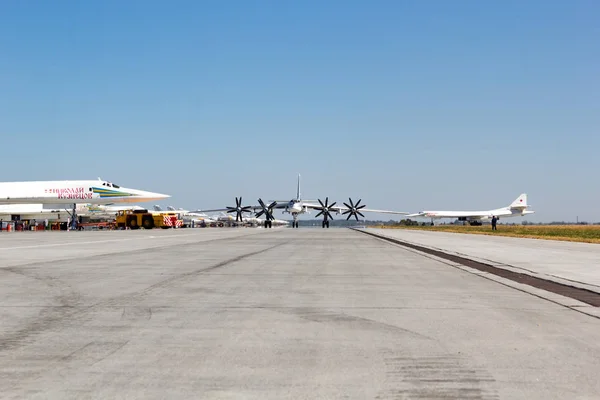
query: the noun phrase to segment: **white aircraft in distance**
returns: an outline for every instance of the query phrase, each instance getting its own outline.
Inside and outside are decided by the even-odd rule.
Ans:
[[[535,212],[527,209],[530,207],[527,203],[527,194],[523,193],[508,206],[496,209],[485,211],[422,211],[418,213],[406,215],[409,217],[422,217],[431,218],[432,224],[434,219],[447,218],[455,218],[461,221],[469,222],[470,225],[481,225],[482,221],[490,219],[494,216],[499,218],[514,217],[519,217],[533,213]]]
[[[249,206],[242,206],[242,197],[236,199],[236,206],[222,209],[200,210],[195,212],[216,212],[225,211],[228,213],[236,213],[235,221],[243,221],[243,213],[247,213],[256,212],[255,217],[259,217],[265,214],[264,226],[270,228],[274,219],[273,214],[273,209],[281,209],[283,213],[289,213],[293,216],[292,228],[298,228],[299,224],[297,220],[300,214],[309,213],[309,210],[319,210],[315,217],[323,216],[322,228],[329,227],[329,220],[333,220],[332,213],[347,215],[346,221],[354,216],[358,222],[358,215],[364,217],[363,212],[367,212],[382,213],[404,215],[408,214],[407,212],[367,209],[365,205],[360,205],[361,199],[356,204],[349,197],[349,204],[343,202],[344,206],[336,206],[336,202],[329,204],[328,196],[323,203],[320,199],[316,200],[302,200],[300,190],[300,175],[298,175],[297,190],[296,198],[289,200],[276,200],[270,202],[267,206],[260,197],[258,200],[259,205]]]
[[[202,226],[202,224],[209,224],[217,221],[215,218],[211,218],[207,215],[203,213],[192,212],[181,208],[177,209],[171,206],[167,206],[167,211],[163,210],[161,206],[155,205],[153,208],[155,213],[162,213],[167,212],[180,214],[183,221],[184,226]]]
[[[171,196],[136,189],[124,188],[107,181],[99,180],[30,181],[26,182],[0,182],[0,204],[12,205],[17,204],[46,205],[41,208],[63,209],[69,211],[65,205],[69,205],[73,229],[77,223],[77,204],[101,204],[106,205],[116,203],[131,203],[165,199]]]

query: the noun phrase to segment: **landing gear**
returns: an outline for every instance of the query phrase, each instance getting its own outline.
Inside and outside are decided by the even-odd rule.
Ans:
[[[322,224],[322,228],[329,228],[329,221],[323,221]]]
[[[272,226],[272,221],[268,220],[265,220],[264,223],[264,228],[271,228]]]
[[[77,212],[76,214],[77,209],[76,208],[77,204],[75,203],[74,202],[71,214],[71,230],[77,230],[78,225]]]

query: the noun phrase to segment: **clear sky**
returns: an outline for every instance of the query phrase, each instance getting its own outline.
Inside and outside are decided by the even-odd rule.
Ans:
[[[361,198],[370,207],[414,212],[424,209],[487,209],[507,205],[523,191],[536,211],[533,221],[600,220],[600,1],[460,1],[172,1],[4,1],[0,2],[0,133],[3,156],[0,160],[1,181],[104,178],[121,185],[172,194],[172,199],[162,204],[186,208],[211,208],[234,204],[234,197],[242,195],[246,203],[254,203],[258,197],[288,199],[295,195],[296,173],[302,173],[304,198]]]

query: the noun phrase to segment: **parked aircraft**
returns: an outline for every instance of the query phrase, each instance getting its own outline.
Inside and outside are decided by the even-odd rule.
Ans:
[[[55,209],[67,209],[64,205],[69,205],[73,228],[77,226],[77,204],[101,204],[106,205],[114,203],[130,203],[164,199],[171,196],[141,190],[121,187],[110,182],[99,179],[97,180],[33,181],[23,182],[0,182],[0,204],[13,205],[17,204],[46,205],[54,205]]]
[[[168,206],[166,211],[162,209],[162,207],[158,205],[154,205],[154,212],[174,212],[180,214],[183,221],[184,226],[201,226],[204,224],[209,224],[218,222],[216,219],[210,217],[204,213],[192,212],[181,208],[177,209],[171,206]]]
[[[354,216],[358,222],[358,216],[364,217],[363,212],[369,212],[393,214],[406,215],[407,212],[367,209],[365,205],[360,205],[361,200],[355,203],[349,197],[349,204],[343,202],[344,206],[336,206],[336,202],[329,204],[328,196],[323,203],[320,199],[316,200],[302,200],[300,190],[300,175],[298,175],[297,190],[296,197],[291,200],[277,200],[269,201],[269,205],[265,204],[262,199],[258,199],[259,205],[247,206],[242,206],[242,197],[236,199],[236,206],[219,209],[205,210],[199,210],[196,212],[216,212],[223,211],[236,214],[235,221],[243,221],[243,214],[255,212],[255,217],[260,217],[265,214],[264,227],[271,227],[274,219],[272,210],[281,209],[283,213],[289,213],[293,216],[292,228],[298,228],[298,223],[297,219],[300,214],[308,213],[312,210],[319,210],[315,217],[323,216],[322,228],[329,227],[329,220],[333,220],[332,213],[347,215],[346,221]]]
[[[35,204],[6,204],[0,205],[0,219],[7,220],[17,219],[20,220],[44,219],[53,220],[60,220],[62,215],[71,215],[72,209],[67,209],[59,204],[46,204],[39,203]],[[116,215],[119,210],[142,209],[142,207],[134,205],[128,206],[115,206],[92,204],[77,204],[75,208],[78,216],[110,217]]]
[[[422,217],[431,218],[433,224],[433,219],[448,218],[454,218],[462,221],[469,222],[470,225],[481,225],[482,221],[490,219],[494,216],[499,218],[514,217],[519,217],[533,213],[535,212],[527,209],[530,207],[527,203],[527,194],[523,193],[508,206],[496,209],[484,211],[422,211],[418,213],[406,215],[409,217]]]

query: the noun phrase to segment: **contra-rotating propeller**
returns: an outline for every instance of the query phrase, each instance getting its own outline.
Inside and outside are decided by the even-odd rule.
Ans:
[[[359,206],[361,200],[360,198],[356,204],[354,204],[351,198],[349,198],[350,205],[344,202],[343,204],[349,209],[347,210],[342,213],[343,215],[348,214],[347,220],[349,220],[353,215],[356,219],[357,222],[358,220],[358,215],[359,215],[364,218],[364,215],[359,210],[367,206],[365,205]]]
[[[238,199],[236,196],[236,207],[232,207],[228,206],[226,208],[228,209],[227,213],[231,213],[235,212],[236,214],[236,221],[242,222],[243,220],[243,213],[246,212],[251,213],[252,206],[242,206],[242,196]]]
[[[335,202],[331,203],[333,204],[328,205],[328,198],[327,196],[324,204],[319,198],[318,201],[320,203],[321,207],[315,207],[316,210],[320,210],[320,212],[314,216],[316,218],[318,217],[323,214],[324,222],[327,222],[329,218],[330,219],[333,220],[333,218],[330,213],[331,208],[337,203]]]
[[[258,201],[262,209],[254,216],[258,218],[264,214],[267,221],[270,221],[275,219],[273,215],[273,209],[276,205],[277,203],[278,202],[274,201],[272,203],[267,206],[265,204],[262,199],[259,198]]]

